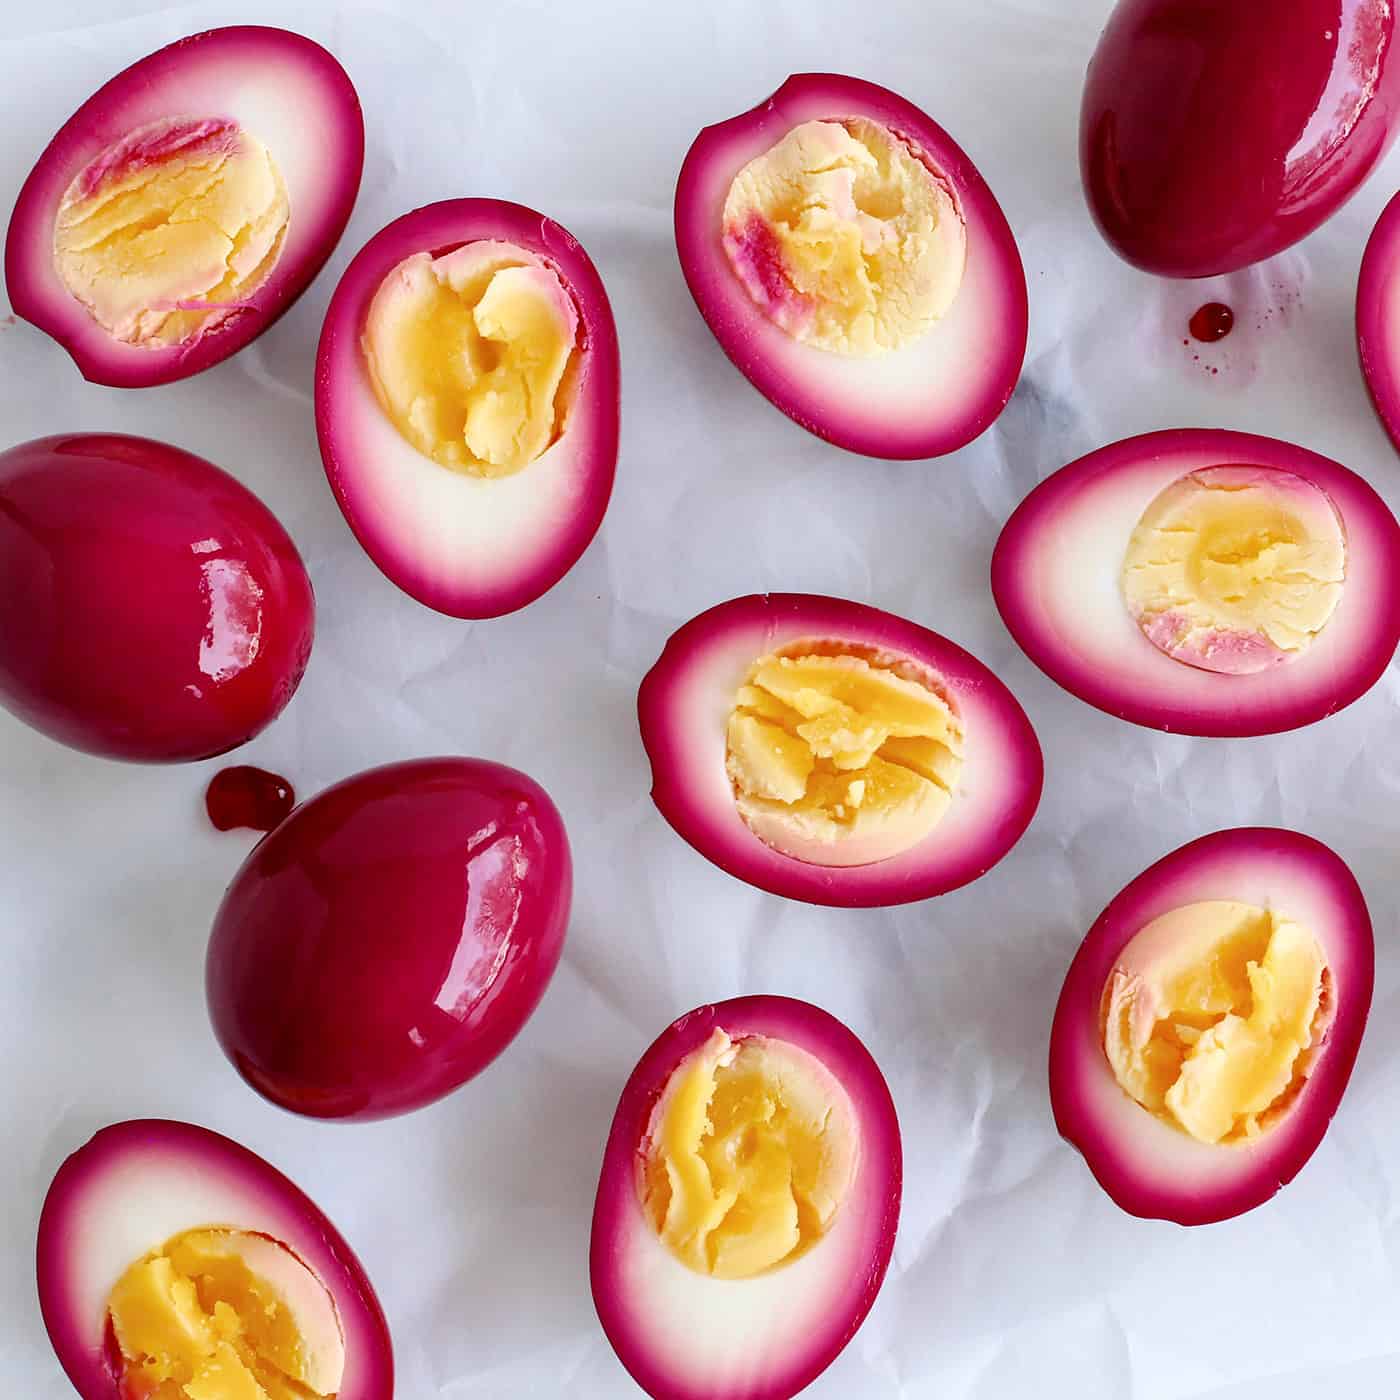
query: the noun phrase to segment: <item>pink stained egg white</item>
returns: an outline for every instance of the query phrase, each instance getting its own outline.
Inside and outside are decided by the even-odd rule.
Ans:
[[[374,236],[354,258],[337,287],[326,317],[317,358],[316,409],[318,435],[328,479],[345,517],[372,560],[391,581],[428,606],[454,617],[485,618],[516,611],[549,590],[573,567],[600,527],[611,495],[619,443],[620,369],[616,328],[603,282],[581,245],[561,225],[520,205],[474,197],[435,203],[403,216]],[[428,427],[408,422],[419,441],[410,440],[385,407],[397,389],[385,385],[411,338],[414,298],[452,285],[471,298],[494,269],[508,265],[517,290],[535,294],[534,315],[554,318],[555,334],[567,341],[562,376],[550,384],[555,420],[522,461],[485,464],[475,458],[485,433],[481,415],[463,404],[469,395],[492,388],[490,370],[457,382],[441,397],[441,420]],[[454,335],[508,349],[510,330],[484,321],[483,299],[470,308],[482,333],[463,328],[460,308],[449,305]],[[369,356],[382,345],[378,384]],[[404,404],[412,402],[412,381],[401,391]]]
[[[1286,731],[1324,718],[1364,696],[1384,671],[1400,641],[1400,526],[1378,494],[1358,474],[1312,451],[1270,438],[1215,429],[1181,429],[1148,434],[1103,447],[1052,474],[1029,494],[1006,523],[994,552],[991,574],[994,597],[1008,629],[1033,661],[1066,690],[1106,712],[1147,727],[1202,736],[1239,737]],[[1291,531],[1335,532],[1344,549],[1344,576],[1325,585],[1332,607],[1314,635],[1283,661],[1272,649],[1240,637],[1200,649],[1190,637],[1178,649],[1164,639],[1172,620],[1158,615],[1155,627],[1134,616],[1124,595],[1124,565],[1139,524],[1162,498],[1190,479],[1208,485],[1222,473],[1246,478],[1291,517]],[[1275,538],[1262,550],[1245,541],[1254,558],[1276,555],[1280,579],[1287,576],[1288,560]],[[1207,542],[1193,568],[1218,569],[1229,556]]]
[[[1184,846],[1153,865],[1116,896],[1085,937],[1066,978],[1054,1017],[1049,1062],[1051,1099],[1059,1132],[1082,1153],[1098,1182],[1120,1207],[1132,1214],[1191,1225],[1224,1220],[1263,1204],[1298,1173],[1315,1151],[1342,1099],[1359,1047],[1372,999],[1374,972],[1373,929],[1362,892],[1344,861],[1320,842],[1295,832],[1269,828],[1243,828],[1218,832]],[[1327,970],[1324,1015],[1319,1015],[1304,1069],[1272,1120],[1251,1136],[1229,1141],[1201,1141],[1146,1110],[1121,1087],[1104,1048],[1105,988],[1136,936],[1156,920],[1207,901],[1231,901],[1289,917],[1315,940]]]
[[[589,1269],[595,1308],[618,1358],[644,1391],[658,1400],[789,1400],[826,1369],[855,1334],[875,1301],[890,1260],[899,1216],[903,1154],[895,1109],[880,1069],[852,1031],[825,1011],[802,1001],[773,996],[750,996],[699,1008],[669,1026],[642,1057],[623,1090],[606,1147],[593,1218]],[[714,1277],[685,1264],[658,1234],[644,1196],[648,1159],[656,1150],[677,1077],[717,1038],[741,1054],[747,1046],[773,1064],[798,1065],[819,1101],[834,1105],[845,1137],[838,1201],[809,1247],[769,1269],[741,1277]]]
[[[40,1218],[37,1248],[38,1294],[44,1322],[61,1365],[82,1400],[118,1400],[127,1392],[122,1383],[123,1356],[113,1330],[109,1300],[130,1266],[188,1232],[238,1231],[254,1270],[277,1284],[276,1295],[308,1329],[302,1336],[306,1354],[319,1353],[338,1400],[392,1400],[394,1367],[389,1328],[364,1268],[337,1229],[305,1194],[262,1158],[224,1136],[193,1124],[164,1120],[132,1120],[105,1127],[63,1163],[49,1188]]]
[[[338,62],[314,41],[282,29],[248,25],[198,33],[151,54],[110,80],[65,123],[40,157],[19,194],[4,249],[6,288],[15,312],[61,343],[88,381],[119,387],[144,387],[178,381],[227,358],[266,330],[308,286],[340,238],[358,191],[364,154],[363,120],[355,90]]]
[[[932,897],[977,879],[1008,853],[1026,829],[1039,802],[1044,764],[1032,726],[1013,696],[993,673],[962,648],[925,628],[863,604],[812,595],[766,594],[733,599],[697,616],[677,631],[643,681],[637,701],[641,731],[652,769],[654,803],[679,835],[720,868],[760,889],[810,903],[850,907],[888,906]],[[909,744],[932,745],[931,737],[912,740],[895,726],[858,783],[867,811],[887,778],[892,786],[892,819],[866,827],[862,810],[835,812],[831,822],[800,815],[808,800],[794,802],[801,824],[794,832],[781,804],[761,800],[741,810],[735,779],[736,722],[752,733],[746,687],[756,662],[790,670],[810,655],[839,658],[816,682],[846,688],[824,710],[838,716],[845,701],[862,702],[849,687],[877,682],[898,690],[897,702],[943,709],[953,728],[954,761],[910,755]],[[848,755],[809,761],[808,796],[856,767]],[[779,718],[778,723],[807,729],[800,717]],[[779,733],[780,750],[795,747]],[[906,676],[924,684],[911,692]]]
[[[943,129],[911,102],[877,85],[838,74],[804,74],[791,77],[758,107],[701,131],[684,160],[675,194],[675,233],[682,270],[698,308],[726,354],[762,394],[800,425],[837,446],[872,456],[899,459],[933,457],[954,451],[983,433],[1003,410],[1018,380],[1026,346],[1028,319],[1026,282],[1014,236],[994,196],[970,159]],[[838,353],[805,336],[820,300],[790,285],[778,239],[791,248],[804,231],[750,217],[735,223],[736,179],[752,171],[755,181],[795,132],[836,142],[860,172],[901,160],[907,168],[903,185],[890,191],[884,203],[936,202],[939,216],[907,231],[898,212],[880,229],[845,197],[850,192],[824,186],[815,190],[846,230],[862,229],[867,257],[878,257],[873,241],[923,248],[928,262],[902,302],[927,294],[927,314],[916,326],[878,327],[881,353]],[[875,282],[908,272],[895,261],[873,273]],[[859,147],[882,144],[874,157]]]

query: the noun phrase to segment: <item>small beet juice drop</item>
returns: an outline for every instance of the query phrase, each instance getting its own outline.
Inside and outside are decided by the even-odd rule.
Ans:
[[[1209,343],[1219,341],[1229,334],[1234,324],[1234,313],[1228,305],[1218,302],[1211,302],[1201,306],[1191,317],[1188,326],[1191,335],[1195,340]]]
[[[229,830],[242,827],[264,832],[271,831],[291,812],[295,804],[295,793],[290,783],[280,776],[252,766],[235,766],[221,770],[211,781],[206,792],[206,808],[211,821],[218,830]]]

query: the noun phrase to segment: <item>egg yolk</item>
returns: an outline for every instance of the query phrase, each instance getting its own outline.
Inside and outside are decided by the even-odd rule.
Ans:
[[[1256,1139],[1293,1102],[1305,1082],[1336,1011],[1332,980],[1320,945],[1307,929],[1279,912],[1239,902],[1216,900],[1181,906],[1148,923],[1128,944],[1105,985],[1102,1007],[1103,1044],[1114,1075],[1125,1092],[1155,1116],[1205,1144]]]
[[[248,309],[252,295],[268,280],[282,252],[290,217],[288,194],[272,154],[253,136],[228,119],[180,119],[157,121],[137,129],[101,153],[76,176],[60,201],[54,231],[54,262],[62,282],[114,339],[134,345],[161,348],[189,343]]]
[[[361,342],[380,405],[407,442],[441,465],[482,478],[515,474],[542,455],[563,433],[570,394],[570,375],[578,346],[578,313],[556,272],[528,250],[503,242],[486,240],[466,244],[437,258],[425,252],[409,256],[389,273],[373,297]]]
[[[811,1054],[787,1042],[756,1036],[734,1040],[717,1028],[706,1043],[673,1072],[654,1113],[643,1151],[640,1187],[644,1212],[664,1244],[686,1265],[702,1274],[729,1279],[747,1278],[795,1260],[826,1235],[854,1180],[859,1154],[854,1114],[844,1089]]]
[[[756,661],[739,689],[728,721],[726,765],[740,813],[755,834],[781,852],[815,864],[845,866],[870,863],[905,851],[930,833],[947,812],[963,762],[963,725],[933,678],[900,659],[824,646],[799,647],[786,654],[771,654]]]
[[[110,1293],[109,1316],[122,1363],[121,1400],[310,1400],[334,1396],[342,1382],[346,1354],[339,1318],[329,1293],[308,1267],[283,1246],[262,1235],[220,1228],[188,1230],[130,1266]]]
[[[952,191],[908,142],[878,122],[858,119],[805,121],[741,170],[730,187],[723,210],[723,245],[735,275],[765,314],[796,340],[839,354],[868,357],[894,351],[922,337],[950,309],[960,287],[966,264],[966,229]]]
[[[1122,573],[1122,591],[1130,612],[1151,642],[1170,657],[1202,669],[1225,674],[1256,673],[1303,654],[1332,617],[1342,594],[1346,568],[1346,542],[1343,524],[1329,497],[1319,488],[1289,472],[1250,466],[1220,466],[1193,472],[1170,485],[1149,506],[1131,536]]]

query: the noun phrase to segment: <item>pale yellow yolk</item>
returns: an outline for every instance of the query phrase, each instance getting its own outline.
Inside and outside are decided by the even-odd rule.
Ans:
[[[363,337],[363,351],[381,405],[400,432],[420,452],[447,467],[483,477],[512,475],[540,457],[564,431],[569,369],[578,341],[578,312],[556,273],[529,251],[506,243],[482,240],[436,258],[425,252],[413,255],[394,268],[377,291],[370,308]]]
[[[753,300],[791,336],[816,347],[844,355],[869,356],[896,350],[922,337],[948,310],[959,290],[966,264],[966,228],[952,193],[906,142],[880,123],[861,119],[804,122],[741,170],[730,187],[723,212],[723,242],[732,267]]]
[[[1123,568],[1122,589],[1128,608],[1149,639],[1167,654],[1200,668],[1230,674],[1254,673],[1302,654],[1330,620],[1341,598],[1346,568],[1346,541],[1342,524],[1326,493],[1295,475],[1277,470],[1233,466],[1204,469],[1177,480],[1153,501],[1132,534]]]
[[[945,698],[913,675],[905,663],[827,650],[761,657],[740,688],[727,727],[727,767],[741,815],[758,836],[780,851],[817,864],[851,865],[887,858],[919,842],[941,821],[949,806],[963,759],[963,726]]]
[[[663,1242],[691,1269],[720,1278],[746,1278],[793,1260],[825,1236],[854,1179],[858,1158],[858,1139],[853,1110],[843,1088],[811,1055],[786,1042],[751,1036],[736,1042],[717,1028],[706,1043],[675,1070],[655,1111],[646,1144],[641,1183],[644,1210]]]
[[[128,1268],[109,1295],[109,1313],[124,1365],[123,1394],[129,1400],[307,1400],[334,1395],[341,1387],[345,1355],[338,1315],[324,1286],[291,1252],[263,1236],[220,1228],[185,1232]]]
[[[1318,942],[1306,929],[1276,911],[1231,901],[1205,901],[1177,908],[1148,923],[1125,948],[1105,987],[1102,1012],[1105,1052],[1120,1086],[1145,1109],[1204,1143],[1253,1139],[1292,1102],[1306,1079],[1335,1010],[1330,973]]]
[[[219,119],[169,119],[140,128],[103,152],[74,179],[59,205],[54,232],[54,263],[64,284],[106,331],[119,341],[157,348],[187,343],[243,312],[278,262],[290,218],[288,194],[275,161],[260,141],[230,121]]]

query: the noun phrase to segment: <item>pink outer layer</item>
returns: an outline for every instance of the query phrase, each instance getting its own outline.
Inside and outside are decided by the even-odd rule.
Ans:
[[[962,149],[920,109],[883,87],[841,75],[805,74],[791,77],[770,97],[748,112],[700,132],[683,163],[675,195],[675,231],[681,266],[696,304],[725,352],[761,393],[803,427],[840,447],[878,457],[908,459],[942,455],[967,444],[991,425],[1008,402],[1019,376],[1027,342],[1028,306],[1024,273],[1012,231],[991,191]],[[722,244],[722,213],[730,185],[743,166],[781,140],[795,126],[812,119],[844,120],[859,116],[883,123],[918,149],[955,196],[967,227],[967,265],[962,285],[948,314],[917,343],[888,355],[867,359],[841,356],[797,342],[760,311],[734,273]]]
[[[199,1126],[169,1120],[132,1120],[105,1127],[63,1163],[50,1186],[40,1219],[37,1249],[37,1280],[41,1311],[59,1362],[83,1400],[118,1400],[118,1386],[106,1358],[107,1299],[124,1268],[177,1233],[204,1225],[222,1225],[263,1234],[286,1246],[314,1271],[333,1297],[343,1330],[346,1350],[344,1381],[336,1400],[393,1400],[393,1350],[387,1323],[363,1266],[333,1224],[297,1186],[257,1155],[232,1140]]]
[[[1131,1214],[1194,1225],[1227,1219],[1264,1203],[1301,1170],[1322,1139],[1347,1085],[1367,1021],[1374,985],[1374,948],[1370,918],[1361,890],[1344,862],[1322,843],[1293,831],[1271,828],[1240,828],[1213,833],[1174,851],[1141,874],[1113,899],[1085,938],[1065,980],[1054,1018],[1049,1059],[1050,1092],[1058,1130],[1082,1153],[1098,1181],[1120,1207]],[[1110,973],[1123,948],[1148,922],[1177,907],[1203,900],[1235,900],[1280,910],[1307,927],[1321,944],[1333,978],[1336,1014],[1310,1076],[1291,1109],[1254,1144],[1206,1145],[1152,1116],[1121,1090],[1103,1050],[1100,1022],[1101,997]]]
[[[520,771],[483,760],[449,757],[389,764],[346,779],[299,807],[253,849],[227,889],[211,931],[206,960],[206,993],[216,1037],[236,1069],[255,1090],[283,1108],[316,1118],[373,1119],[410,1111],[449,1093],[486,1067],[517,1035],[543,996],[561,955],[571,903],[573,863],[561,816],[543,789]]]
[[[1285,0],[1253,5],[1213,0],[1120,0],[1110,17],[1089,66],[1081,109],[1080,165],[1092,214],[1114,251],[1141,269],[1169,277],[1200,277],[1226,273],[1275,255],[1315,229],[1349,198],[1380,161],[1393,139],[1400,75],[1392,0]]]
[[[831,1364],[855,1334],[875,1301],[889,1264],[897,1228],[902,1188],[902,1148],[895,1108],[884,1079],[868,1051],[850,1029],[819,1007],[782,996],[751,996],[699,1008],[671,1024],[644,1054],[623,1090],[604,1155],[592,1227],[589,1271],[599,1319],[620,1360],[641,1387],[658,1400],[786,1400],[808,1385]],[[850,1099],[861,1136],[856,1180],[825,1238],[800,1259],[768,1274],[745,1280],[714,1280],[695,1274],[668,1253],[641,1210],[637,1186],[641,1147],[656,1103],[672,1072],[718,1028],[734,1039],[756,1035],[789,1042],[810,1053],[841,1083]],[[697,1346],[715,1329],[706,1315],[710,1291],[725,1311],[736,1309],[762,1324],[752,1352],[736,1357],[733,1337],[715,1336],[711,1347]],[[670,1264],[694,1308],[668,1313],[664,1288],[655,1286]]]
[[[1314,722],[1347,706],[1369,690],[1385,669],[1400,642],[1400,526],[1376,492],[1354,472],[1311,451],[1267,437],[1212,429],[1180,429],[1149,434],[1112,444],[1071,463],[1040,483],[1015,511],[1000,535],[992,561],[992,588],[1001,616],[1017,641],[1036,665],[1071,693],[1106,712],[1147,727],[1202,736],[1235,737],[1281,732]],[[1348,543],[1346,584],[1333,618],[1302,655],[1282,665],[1249,675],[1220,675],[1166,657],[1142,634],[1122,599],[1119,579],[1128,541],[1143,511],[1162,489],[1189,472],[1224,465],[1277,467],[1324,490],[1342,519]]]
[[[40,731],[79,750],[128,761],[167,762],[203,759],[245,743],[274,720],[295,693],[312,650],[315,609],[311,584],[294,544],[266,506],[234,478],[190,452],[151,440],[118,434],[83,434],[35,439],[0,455],[0,703]]]
[[[1359,275],[1356,308],[1356,330],[1361,367],[1374,406],[1392,442],[1400,450],[1400,313],[1400,211],[1400,193],[1388,201],[1367,243]]]
[[[932,897],[977,879],[1006,855],[1026,829],[1038,805],[1043,781],[1043,758],[1030,722],[1008,689],[977,659],[940,635],[893,615],[862,604],[812,595],[764,594],[735,599],[707,610],[677,630],[642,683],[638,703],[641,734],[653,769],[653,800],[667,821],[696,850],[727,872],[761,889],[810,903],[846,907],[889,906]],[[754,660],[796,641],[838,641],[909,657],[937,673],[966,728],[964,764],[952,805],[929,837],[901,854],[873,864],[841,868],[812,865],[777,852],[753,834],[740,816],[726,769],[726,724],[738,689]]]
[[[336,244],[350,214],[359,187],[364,151],[363,121],[356,93],[343,69],[327,51],[301,35],[271,27],[237,26],[204,32],[169,45],[119,73],[83,104],[53,138],[24,184],[10,222],[5,251],[5,282],[14,311],[62,344],[88,381],[123,388],[145,387],[183,379],[229,357],[267,329],[307,287]],[[272,277],[248,298],[249,307],[197,341],[164,349],[127,345],[112,338],[63,284],[53,262],[53,226],[59,204],[73,178],[104,149],[137,127],[172,116],[226,118],[237,122],[268,147],[286,182],[291,214],[284,245]]]
[[[583,248],[561,225],[523,206],[498,200],[470,198],[435,203],[402,216],[375,235],[348,266],[329,305],[316,362],[316,410],[318,434],[328,479],[346,519],[370,557],[391,581],[429,607],[456,617],[484,618],[509,613],[533,601],[562,579],[584,551],[601,525],[611,495],[619,443],[620,365],[616,329],[604,285]],[[454,472],[425,457],[403,439],[380,405],[366,367],[361,339],[370,303],[384,278],[404,258],[425,251],[438,255],[484,238],[512,242],[538,255],[557,273],[578,309],[581,371],[565,433],[544,455],[510,478],[478,479]]]

